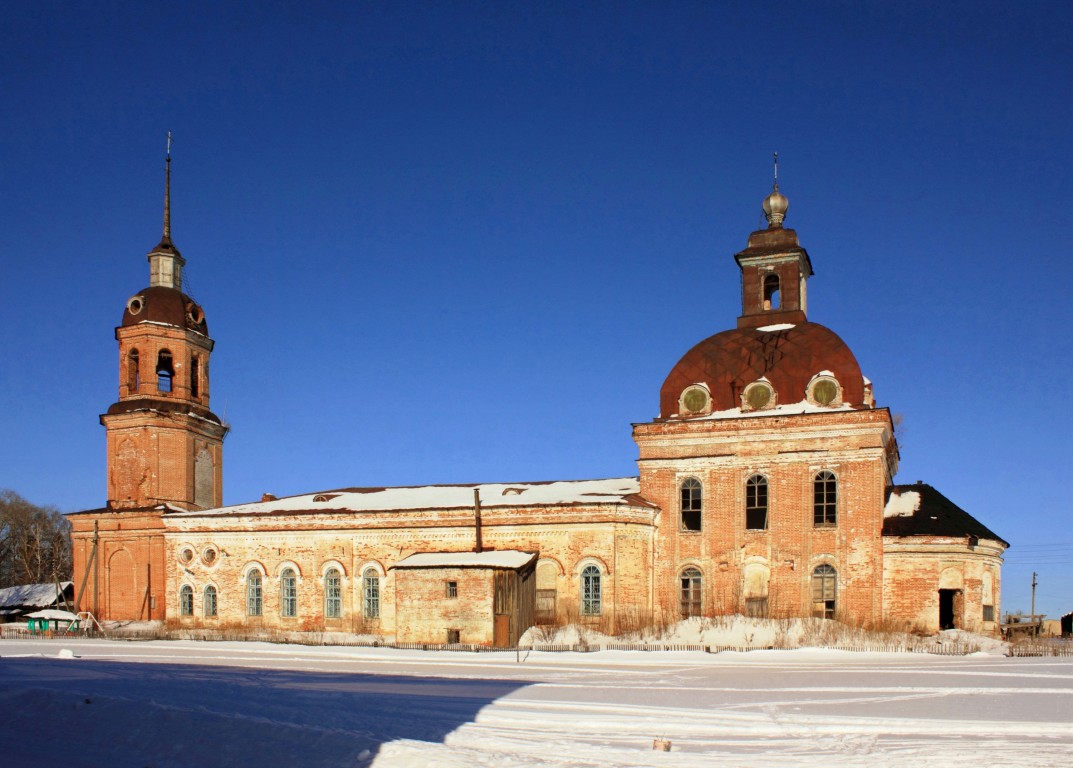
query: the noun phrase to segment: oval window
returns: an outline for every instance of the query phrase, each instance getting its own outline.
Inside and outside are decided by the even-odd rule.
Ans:
[[[745,394],[745,400],[748,407],[755,410],[759,410],[768,406],[772,399],[773,392],[770,387],[762,383],[755,383],[749,387]]]
[[[682,402],[687,411],[694,413],[698,413],[703,411],[708,407],[709,399],[707,391],[701,387],[695,386],[687,389],[683,395]]]

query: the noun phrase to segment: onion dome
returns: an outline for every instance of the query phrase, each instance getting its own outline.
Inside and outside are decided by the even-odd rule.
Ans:
[[[767,220],[770,228],[781,228],[788,208],[788,199],[779,192],[778,183],[775,181],[772,193],[764,199],[762,206],[766,220]]]

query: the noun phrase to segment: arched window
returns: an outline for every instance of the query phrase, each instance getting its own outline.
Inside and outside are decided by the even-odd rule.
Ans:
[[[190,394],[192,398],[197,398],[199,395],[200,360],[196,355],[191,357],[190,372]]]
[[[256,570],[252,570],[247,574],[246,581],[246,589],[247,615],[252,616],[261,616],[263,611],[262,576],[260,572]]]
[[[702,615],[702,573],[696,568],[690,567],[681,572],[680,579],[680,611],[683,618]]]
[[[834,619],[836,610],[837,575],[835,569],[829,565],[823,564],[814,569],[811,580],[813,607],[813,616],[819,618]]]
[[[779,276],[773,273],[769,273],[764,277],[763,290],[763,306],[765,310],[778,310],[780,307],[780,283]]]
[[[689,531],[700,531],[702,523],[702,485],[696,478],[688,478],[682,483],[680,492],[681,500],[681,529]]]
[[[209,585],[205,587],[203,598],[203,612],[205,617],[213,617],[217,616],[218,609],[217,600],[217,591],[214,585]]]
[[[295,617],[297,614],[297,577],[295,571],[291,568],[287,568],[281,573],[280,580],[280,612],[282,617]]]
[[[600,569],[593,565],[589,565],[584,568],[581,575],[581,616],[597,616],[602,614],[601,578]]]
[[[837,479],[833,473],[825,470],[818,473],[814,478],[814,526],[834,526],[837,521]]]
[[[172,380],[174,376],[174,369],[171,352],[167,350],[161,350],[158,355],[158,359],[156,369],[158,390],[161,392],[172,392]]]
[[[186,617],[193,615],[193,588],[189,585],[184,585],[180,589],[179,598],[180,615]]]
[[[768,481],[763,475],[754,475],[747,479],[746,490],[746,528],[752,530],[764,530],[768,528]]]
[[[375,568],[369,567],[364,571],[362,580],[363,584],[363,616],[367,619],[378,619],[380,615],[380,574]]]
[[[342,615],[342,580],[340,571],[336,568],[331,568],[326,573],[324,579],[324,591],[325,605],[324,609],[326,618],[340,618]]]
[[[128,354],[127,363],[127,382],[128,394],[136,394],[140,386],[139,353],[137,349],[131,349]]]

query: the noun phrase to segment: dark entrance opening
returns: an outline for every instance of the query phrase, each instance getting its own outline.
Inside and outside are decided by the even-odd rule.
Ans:
[[[957,628],[958,624],[957,618],[961,600],[961,591],[953,589],[939,589],[939,620],[940,630],[953,629]]]

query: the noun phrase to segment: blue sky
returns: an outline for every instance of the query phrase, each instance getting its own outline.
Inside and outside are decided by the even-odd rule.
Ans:
[[[225,503],[344,486],[606,477],[636,473],[630,424],[656,417],[661,380],[694,342],[733,325],[741,307],[735,254],[761,222],[759,202],[770,189],[772,150],[780,152],[780,187],[790,200],[788,219],[813,259],[809,315],[847,340],[883,404],[905,417],[900,482],[928,481],[1013,543],[1004,573],[1005,609],[1029,608],[1031,571],[1041,574],[1036,606],[1055,615],[1073,610],[1070,431],[1071,133],[1073,11],[1068,3],[989,4],[787,3],[402,3],[384,4],[22,4],[7,8],[0,36],[0,255],[0,315],[6,332],[0,394],[8,409],[0,456],[0,486],[66,511],[97,506],[105,500],[104,433],[96,418],[117,396],[116,326],[127,298],[149,282],[145,253],[160,239],[164,134],[173,131],[173,236],[187,261],[188,290],[205,308],[213,338],[212,405],[234,428],[225,445]]]

